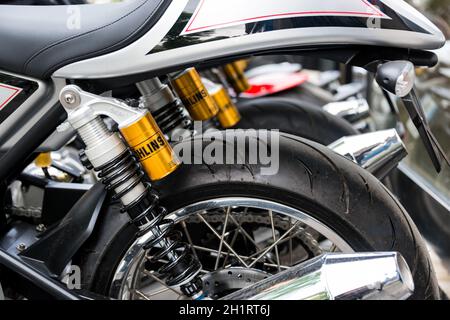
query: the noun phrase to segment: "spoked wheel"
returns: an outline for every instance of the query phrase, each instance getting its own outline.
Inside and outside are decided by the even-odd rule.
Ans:
[[[409,217],[400,204],[378,180],[349,160],[316,143],[285,134],[276,134],[279,141],[279,171],[272,175],[264,175],[259,164],[213,164],[185,165],[156,185],[161,195],[161,204],[166,207],[175,223],[179,238],[193,249],[203,264],[201,273],[208,295],[214,298],[221,297],[242,287],[327,251],[357,252],[378,251],[397,251],[404,257],[414,277],[414,299],[439,299],[438,285],[423,240]],[[73,261],[81,270],[83,288],[97,293],[122,299],[147,299],[178,298],[177,294],[160,283],[157,272],[160,261],[150,262],[154,253],[142,250],[142,246],[151,235],[145,234],[137,238],[138,231],[116,205],[109,205],[100,216],[94,233]]]
[[[176,223],[177,232],[184,242],[188,243],[203,267],[201,271],[205,295],[212,299],[221,298],[235,291],[256,283],[274,274],[326,252],[353,252],[351,248],[342,238],[329,228],[309,215],[295,209],[269,201],[247,198],[224,198],[205,201],[191,205],[170,215]],[[114,275],[110,295],[120,299],[179,299],[184,297],[175,289],[166,286],[157,271],[165,261],[153,261],[151,251],[144,250],[139,246],[143,239],[138,239],[123,257]]]

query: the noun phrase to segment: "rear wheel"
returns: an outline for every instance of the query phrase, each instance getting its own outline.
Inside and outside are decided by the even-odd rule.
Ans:
[[[233,290],[224,278],[241,274],[245,281],[232,281],[237,286],[248,285],[282,269],[311,258],[325,251],[398,251],[404,256],[413,274],[415,285],[414,299],[437,299],[439,295],[435,277],[423,242],[416,228],[402,207],[378,180],[348,160],[315,143],[285,134],[280,134],[280,168],[278,174],[270,176],[261,175],[259,165],[184,165],[158,185],[162,200],[183,233],[184,241],[190,243],[203,263],[204,282],[216,283],[210,292],[213,298]],[[85,245],[76,262],[81,266],[85,288],[119,298],[149,299],[157,297],[156,292],[163,298],[174,297],[169,289],[163,287],[154,279],[156,266],[148,263],[145,258],[152,254],[136,247],[136,229],[119,215],[114,207],[110,207],[110,212],[104,215],[96,227],[95,236]],[[145,292],[144,288],[152,288],[152,293]]]
[[[324,145],[328,145],[344,136],[355,135],[359,133],[351,124],[344,120],[328,113],[317,106],[307,102],[292,98],[270,97],[239,101],[238,107],[242,117],[241,121],[237,124],[237,128],[248,129],[275,129],[314,141]]]

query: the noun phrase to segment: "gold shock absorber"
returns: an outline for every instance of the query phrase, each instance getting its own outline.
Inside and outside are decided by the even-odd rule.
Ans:
[[[52,162],[51,153],[49,152],[44,152],[46,153],[41,153],[36,157],[35,161],[35,165],[40,168],[46,168],[51,166]]]
[[[250,89],[250,85],[244,73],[243,67],[241,61],[237,61],[230,63],[223,66],[223,71],[229,83],[235,91],[237,95]]]
[[[245,71],[247,68],[249,64],[249,59],[243,59],[236,61],[236,63],[241,70],[242,72],[246,72]]]
[[[189,68],[172,80],[172,85],[193,119],[201,121],[212,119],[219,111],[219,109],[205,87],[198,72],[193,68]]]
[[[236,106],[233,102],[226,90],[222,85],[218,85],[210,90],[210,93],[219,108],[219,112],[217,118],[223,128],[230,128],[234,126],[241,120],[241,116]]]
[[[165,177],[177,169],[181,162],[176,156],[173,150],[165,138],[151,114],[147,112],[143,117],[126,127],[120,128],[120,132],[139,160],[151,180],[155,181]]]

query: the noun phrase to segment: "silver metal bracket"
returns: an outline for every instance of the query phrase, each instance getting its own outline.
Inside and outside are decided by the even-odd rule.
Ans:
[[[99,116],[105,116],[109,117],[119,125],[119,128],[126,127],[135,122],[144,116],[147,110],[133,108],[121,101],[113,98],[104,97],[87,92],[74,85],[68,85],[61,90],[59,98],[61,103],[67,112],[68,114],[68,121],[76,130]]]

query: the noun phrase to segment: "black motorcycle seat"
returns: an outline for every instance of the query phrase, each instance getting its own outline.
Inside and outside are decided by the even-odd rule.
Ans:
[[[0,5],[0,70],[8,71],[41,79],[49,78],[53,72],[62,67],[71,63],[113,52],[125,47],[141,37],[154,26],[167,8],[172,0],[136,0],[118,3],[91,5],[61,6],[24,6]]]

